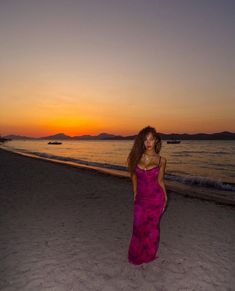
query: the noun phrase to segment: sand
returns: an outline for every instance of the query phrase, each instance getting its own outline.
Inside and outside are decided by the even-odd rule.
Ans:
[[[158,259],[151,263],[138,266],[130,264],[127,259],[128,247],[132,232],[133,198],[131,182],[128,178],[113,176],[90,169],[77,168],[22,156],[0,149],[0,290],[56,290],[105,290],[147,290],[168,291],[181,290],[234,290],[235,282],[234,276],[235,266],[235,207],[178,195],[174,191],[168,190],[168,205],[160,223],[161,235]]]

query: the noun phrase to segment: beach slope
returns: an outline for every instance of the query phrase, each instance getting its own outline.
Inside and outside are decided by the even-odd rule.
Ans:
[[[22,156],[0,149],[0,273],[0,290],[57,290],[100,290],[104,291],[121,290],[173,290],[231,290],[235,283],[232,273],[235,269],[235,226],[235,211],[234,207],[177,195],[174,191],[169,191],[168,206],[161,220],[161,232],[160,245],[158,253],[159,259],[151,263],[137,266],[128,263],[127,257],[128,247],[132,232],[133,197],[130,179],[110,175],[87,169],[83,169]]]

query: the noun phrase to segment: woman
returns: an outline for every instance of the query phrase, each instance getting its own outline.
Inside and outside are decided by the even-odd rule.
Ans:
[[[131,177],[133,186],[134,198],[133,232],[130,242],[128,253],[128,261],[133,264],[137,265],[150,262],[159,257],[156,254],[159,246],[160,236],[160,220],[166,206],[167,200],[167,196],[164,182],[164,178],[166,163],[166,158],[160,156],[161,144],[161,138],[160,136],[153,127],[147,126],[138,133],[133,146],[127,160],[128,162],[128,167]]]

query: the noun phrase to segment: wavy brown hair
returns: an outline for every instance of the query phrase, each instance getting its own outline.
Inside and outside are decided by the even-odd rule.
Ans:
[[[150,132],[156,140],[155,147],[155,152],[158,154],[160,152],[162,144],[162,140],[160,135],[156,130],[154,127],[147,126],[139,131],[134,141],[134,143],[130,152],[127,159],[128,171],[130,172],[131,178],[132,176],[135,168],[139,162],[146,148],[145,147],[144,142],[146,137]]]

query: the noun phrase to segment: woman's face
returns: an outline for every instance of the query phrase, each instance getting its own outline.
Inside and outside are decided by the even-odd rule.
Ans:
[[[148,150],[152,150],[154,148],[156,140],[152,134],[153,133],[148,133],[145,138],[144,143],[146,149]]]

